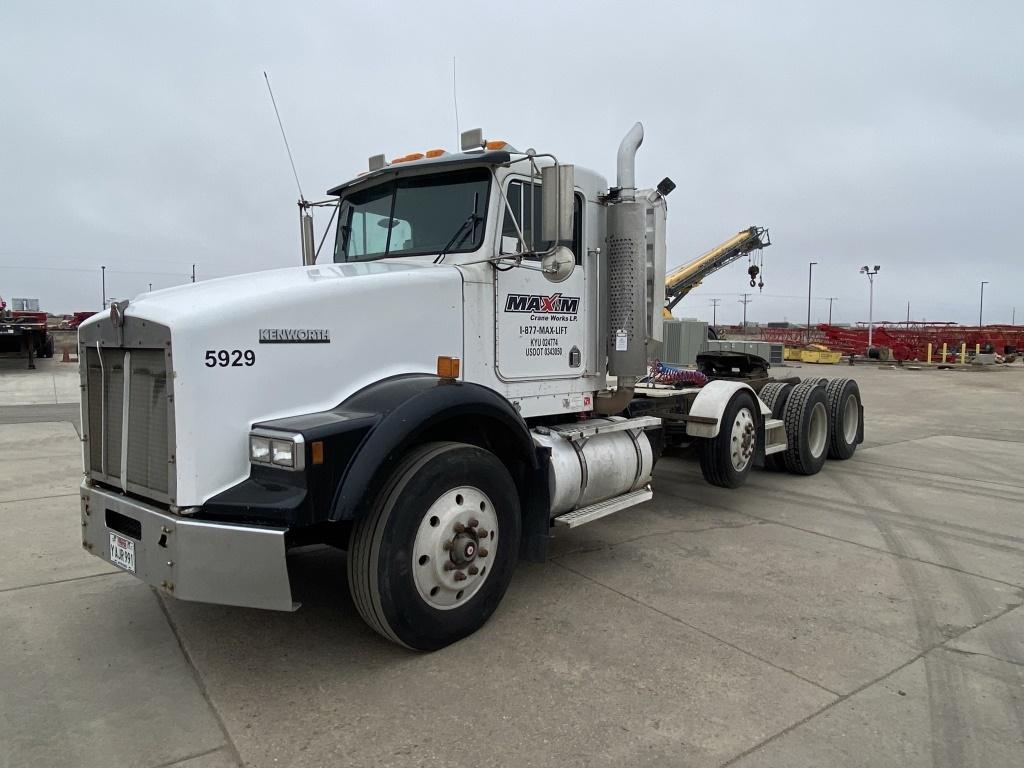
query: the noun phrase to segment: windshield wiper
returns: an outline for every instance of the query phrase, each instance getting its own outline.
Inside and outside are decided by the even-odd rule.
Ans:
[[[452,248],[460,246],[470,232],[476,233],[476,224],[483,219],[477,214],[479,199],[479,193],[474,193],[474,199],[472,212],[459,226],[448,242],[435,259],[434,263],[440,263]]]

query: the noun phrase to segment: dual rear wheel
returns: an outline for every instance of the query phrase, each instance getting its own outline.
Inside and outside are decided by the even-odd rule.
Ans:
[[[821,470],[827,458],[846,459],[851,457],[862,438],[862,409],[858,385],[851,379],[833,379],[811,378],[796,384],[772,382],[760,389],[759,398],[771,411],[772,417],[784,421],[787,438],[786,450],[766,456],[766,467],[804,475],[813,475]],[[714,438],[701,440],[698,446],[702,472],[707,482],[716,486],[734,488],[744,484],[754,461],[761,415],[751,392],[741,391],[735,394],[723,414],[719,434]]]

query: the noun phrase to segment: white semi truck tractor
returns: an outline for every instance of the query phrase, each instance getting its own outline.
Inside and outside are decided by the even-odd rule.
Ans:
[[[482,627],[502,599],[518,560],[543,561],[551,536],[651,499],[653,468],[666,448],[695,450],[706,481],[729,488],[741,485],[756,465],[813,475],[828,457],[847,459],[863,438],[863,411],[856,383],[849,379],[771,380],[764,360],[733,352],[702,356],[699,371],[673,372],[653,367],[664,304],[666,197],[675,185],[667,178],[654,189],[637,189],[633,162],[644,135],[638,122],[618,147],[616,184],[610,186],[599,174],[468,131],[457,154],[438,150],[370,161],[368,170],[330,190],[334,258],[317,260],[303,200],[303,265],[218,279],[145,294],[82,323],[79,333],[84,461],[81,503],[83,547],[173,598],[286,611],[300,607],[286,567],[289,549],[321,542],[347,549],[348,581],[357,611],[382,636],[413,649],[433,651]]]

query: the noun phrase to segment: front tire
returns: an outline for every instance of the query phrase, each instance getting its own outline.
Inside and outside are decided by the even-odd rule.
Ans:
[[[356,608],[367,624],[384,637],[414,650],[435,651],[473,633],[485,623],[504,596],[517,560],[521,525],[518,492],[505,466],[490,452],[465,443],[429,443],[413,449],[400,463],[381,492],[372,510],[352,528],[348,557],[349,586]]]
[[[699,444],[699,455],[702,474],[709,484],[726,488],[737,488],[745,483],[753,465],[758,431],[758,421],[759,411],[750,392],[742,391],[733,396],[723,414],[718,435],[713,438],[702,439]]]

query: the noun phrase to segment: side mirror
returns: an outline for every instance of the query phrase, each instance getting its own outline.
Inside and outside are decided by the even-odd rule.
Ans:
[[[574,202],[574,167],[570,165],[555,165],[542,168],[542,186],[543,190],[541,218],[541,236],[543,240],[554,241],[556,245],[561,241],[571,239],[572,233]]]

